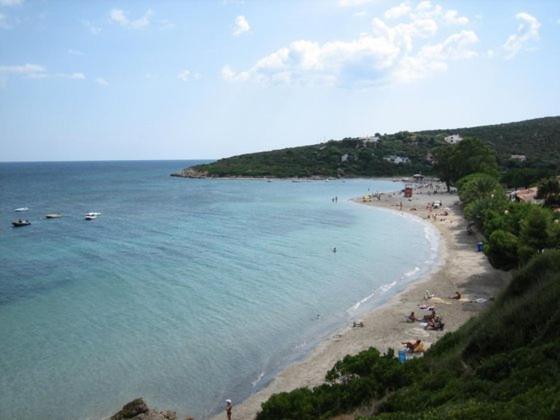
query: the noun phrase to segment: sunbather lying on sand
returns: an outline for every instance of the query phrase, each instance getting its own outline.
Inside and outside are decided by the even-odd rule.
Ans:
[[[430,309],[430,314],[424,316],[424,321],[428,322],[436,318],[436,313],[434,308]]]
[[[460,292],[458,291],[456,291],[454,296],[451,296],[450,299],[453,299],[460,300],[462,296]]]
[[[428,323],[425,327],[426,330],[432,330],[436,331],[439,330],[443,330],[444,326],[444,324],[439,316],[436,317],[428,321]]]
[[[423,343],[419,339],[415,341],[402,342],[406,347],[409,352],[414,353],[421,353],[425,352],[425,349]]]

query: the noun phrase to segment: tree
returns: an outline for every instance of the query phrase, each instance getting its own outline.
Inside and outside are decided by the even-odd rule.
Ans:
[[[498,173],[498,167],[495,153],[491,148],[477,139],[468,138],[455,145],[446,145],[434,150],[435,161],[434,168],[435,172],[446,185],[449,191],[451,185],[460,179],[468,175],[475,173],[484,173],[495,177]]]
[[[551,243],[550,230],[552,219],[551,210],[537,206],[533,206],[530,210],[525,219],[521,222],[520,237],[520,244],[519,253],[523,261],[526,262],[531,256],[545,248],[549,247]]]
[[[557,203],[560,199],[560,183],[556,177],[550,177],[540,181],[538,185],[538,191],[537,198],[543,199],[545,200],[545,204],[549,205]]]
[[[516,236],[503,230],[495,230],[490,236],[484,250],[490,261],[493,266],[504,270],[508,270],[514,268],[518,265],[518,253],[519,241]]]
[[[448,190],[449,191],[452,183],[455,179],[454,167],[453,166],[452,159],[454,151],[454,146],[443,146],[434,150],[433,154],[435,161],[434,166],[434,170],[441,180],[445,183]]]
[[[474,173],[460,179],[457,183],[459,197],[465,206],[477,199],[492,197],[503,197],[505,201],[505,193],[503,189],[496,178],[490,175],[483,173]]]
[[[498,175],[498,167],[495,153],[491,148],[477,139],[473,138],[469,138],[462,141],[455,146],[455,152],[453,153],[452,162],[457,180],[469,174],[478,172],[494,176]]]

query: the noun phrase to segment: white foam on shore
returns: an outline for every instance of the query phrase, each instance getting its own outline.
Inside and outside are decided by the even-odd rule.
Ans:
[[[264,376],[265,372],[263,371],[261,371],[261,372],[255,381],[251,382],[252,383],[252,387],[255,388],[256,385],[261,381]]]
[[[421,223],[424,227],[424,235],[429,251],[428,259],[424,260],[425,266],[421,268],[417,266],[401,275],[399,279],[387,284],[382,285],[376,289],[370,294],[359,301],[345,311],[351,315],[358,310],[361,306],[374,298],[382,295],[400,283],[410,284],[413,280],[421,278],[436,270],[441,265],[442,261],[440,253],[440,241],[441,237],[437,228],[429,222],[416,215],[381,207],[373,206],[374,209],[381,211],[387,211],[394,214],[397,213],[402,217],[413,221],[417,223]]]
[[[385,293],[398,284],[396,280],[390,283],[384,284],[375,289],[372,293],[359,301],[350,307],[347,311],[349,313],[355,311],[363,304],[369,301],[373,298],[377,296],[381,295]]]
[[[402,276],[406,277],[410,277],[414,275],[420,271],[420,267],[416,266],[413,270],[407,272]]]

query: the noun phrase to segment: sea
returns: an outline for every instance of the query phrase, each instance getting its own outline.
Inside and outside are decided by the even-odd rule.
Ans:
[[[432,227],[413,217],[357,204],[349,199],[373,192],[392,192],[404,186],[397,181],[364,179],[316,181],[213,179],[187,179],[170,177],[171,173],[200,161],[117,161],[97,162],[0,163],[0,419],[96,419],[108,417],[130,400],[142,396],[151,406],[205,419],[222,410],[227,397],[237,404],[269,383],[280,370],[306,356],[315,346],[432,270],[438,262],[438,234]],[[27,218],[32,225],[13,229],[10,223],[17,218]],[[101,212],[96,220],[85,221],[86,212]],[[46,213],[63,213],[63,218],[46,220]],[[29,207],[27,212],[13,212],[20,207]]]

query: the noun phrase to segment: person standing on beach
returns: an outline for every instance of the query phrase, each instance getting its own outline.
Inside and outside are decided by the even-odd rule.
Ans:
[[[227,399],[226,402],[226,411],[227,419],[230,420],[232,419],[232,401],[229,399]]]

